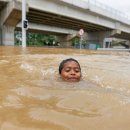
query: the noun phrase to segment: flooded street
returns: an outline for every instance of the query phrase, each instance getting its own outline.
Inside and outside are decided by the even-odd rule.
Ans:
[[[88,50],[51,48],[45,48],[29,47],[24,49],[17,47],[0,46],[0,116],[0,130],[130,130],[130,78],[130,54],[127,52],[115,52],[93,51]],[[82,72],[82,81],[75,83],[70,83],[62,81],[58,73],[58,69],[59,65],[62,60],[70,57],[78,60],[81,66]]]

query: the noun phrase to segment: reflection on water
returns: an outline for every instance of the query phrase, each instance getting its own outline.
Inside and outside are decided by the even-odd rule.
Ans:
[[[130,121],[130,82],[129,78],[130,72],[130,57],[129,53],[125,52],[105,52],[81,50],[66,49],[46,48],[31,48],[23,49],[16,47],[0,47],[0,116],[0,129],[3,130],[97,130],[95,129],[104,130],[129,130],[130,128],[129,119]],[[82,80],[78,83],[71,83],[63,82],[60,78],[58,74],[58,68],[59,64],[62,60],[71,57],[77,59],[81,65],[82,69]]]

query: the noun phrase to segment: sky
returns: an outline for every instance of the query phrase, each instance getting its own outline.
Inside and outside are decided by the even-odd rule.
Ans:
[[[116,9],[118,9],[118,10],[123,12],[130,16],[130,0],[96,0],[107,5]]]

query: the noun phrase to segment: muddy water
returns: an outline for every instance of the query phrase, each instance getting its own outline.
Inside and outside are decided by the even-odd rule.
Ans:
[[[129,53],[125,52],[102,52],[82,50],[66,49],[42,48],[31,48],[23,49],[16,47],[0,47],[0,130],[130,130],[130,82],[129,78],[130,74],[130,57]],[[82,70],[83,80],[78,83],[68,83],[61,80],[58,74],[58,66],[61,61],[66,58],[70,58],[71,57],[76,59],[80,62]]]

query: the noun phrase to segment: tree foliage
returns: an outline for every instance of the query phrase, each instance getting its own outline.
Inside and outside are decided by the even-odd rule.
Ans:
[[[29,33],[31,32],[27,33],[27,46],[47,46],[45,45],[50,46],[57,46],[57,39],[55,35],[42,34],[36,33]],[[21,32],[16,31],[15,34],[15,45],[21,45],[22,43],[22,36]]]

